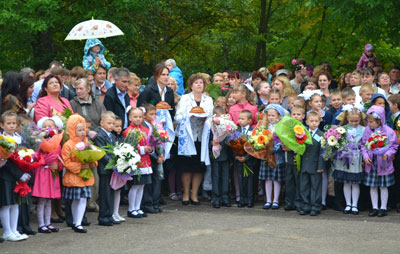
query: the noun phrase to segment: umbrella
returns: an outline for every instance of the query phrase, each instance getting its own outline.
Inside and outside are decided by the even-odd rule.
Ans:
[[[80,23],[74,26],[72,30],[69,33],[65,40],[81,40],[95,38],[105,38],[109,37],[122,35],[124,34],[117,26],[112,23],[108,21],[100,20],[96,20],[92,18],[92,19]]]

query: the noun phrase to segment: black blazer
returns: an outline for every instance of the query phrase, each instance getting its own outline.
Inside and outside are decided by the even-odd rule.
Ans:
[[[116,141],[116,137],[112,134],[111,134],[113,139],[111,140],[110,138],[104,130],[100,127],[96,129],[97,133],[98,133],[94,141],[94,144],[99,147],[102,147],[107,145],[108,144],[115,145]],[[112,174],[112,170],[106,170],[104,169],[110,159],[109,154],[106,154],[102,159],[98,161],[98,164],[97,171],[99,175],[103,175]]]
[[[321,153],[322,155],[322,150],[320,140],[319,142],[315,139],[315,135],[320,135],[318,136],[323,137],[323,133],[322,131],[318,129],[316,133],[313,137],[312,140],[313,144],[312,145],[306,144],[306,148],[301,160],[301,172],[312,173],[317,173],[316,171],[320,169],[325,170],[326,170],[326,163],[324,159],[322,158]]]
[[[137,100],[137,107],[140,107],[142,104],[147,103],[154,105],[158,104],[161,100],[161,97],[158,88],[157,84],[148,84],[144,90],[139,96]],[[165,102],[166,102],[171,106],[172,110],[169,111],[171,115],[171,118],[174,119],[175,111],[174,92],[168,87],[166,87],[167,90],[165,96]]]
[[[13,163],[11,159],[8,159],[5,165],[1,168],[0,169],[0,179],[10,182],[15,182],[20,179],[20,177],[24,174],[22,170],[18,168],[14,162]]]
[[[126,114],[128,118],[129,117],[127,114],[126,109],[121,102],[118,97],[116,87],[114,84],[105,94],[104,103],[105,108],[109,111],[111,111],[116,115],[122,119],[122,125],[124,128],[125,122],[125,116]],[[130,99],[127,93],[126,93],[124,98],[126,107],[130,106]]]

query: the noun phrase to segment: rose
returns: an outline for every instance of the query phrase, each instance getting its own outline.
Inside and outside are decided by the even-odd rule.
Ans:
[[[375,150],[377,147],[377,145],[376,144],[372,144],[371,146],[371,150]]]
[[[262,135],[266,135],[270,134],[270,131],[268,129],[264,129],[262,132]]]
[[[371,136],[369,139],[368,137],[368,142],[372,142],[373,140],[373,138]]]
[[[214,118],[214,123],[218,125],[220,123],[220,119],[218,118]]]
[[[75,149],[81,151],[85,150],[86,146],[87,145],[83,142],[80,142],[75,145]]]
[[[294,128],[294,132],[299,135],[303,134],[305,132],[303,127],[299,125],[296,125]]]
[[[50,130],[49,133],[50,138],[51,137],[55,135],[55,131],[54,130]]]
[[[305,132],[301,134],[295,134],[296,138],[301,139],[306,135]]]
[[[31,162],[32,159],[31,156],[27,155],[25,157],[24,155],[24,159],[23,157],[24,161],[29,162]]]
[[[226,131],[231,131],[231,129],[232,129],[230,125],[227,125],[226,127]]]
[[[383,147],[384,146],[384,142],[383,141],[379,141],[378,143],[377,141],[377,146],[379,147]]]

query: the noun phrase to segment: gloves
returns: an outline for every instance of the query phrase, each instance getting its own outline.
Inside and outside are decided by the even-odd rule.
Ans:
[[[25,182],[31,178],[31,177],[28,173],[24,173],[20,178],[21,181]]]

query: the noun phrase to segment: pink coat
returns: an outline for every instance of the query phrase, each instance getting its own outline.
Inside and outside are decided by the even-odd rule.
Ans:
[[[66,109],[64,108],[68,108],[72,110],[72,108],[68,100],[62,97],[59,97],[59,98],[63,104],[64,105],[60,105],[54,98],[49,95],[48,95],[38,99],[36,103],[34,115],[34,122],[37,123],[41,118],[46,117],[52,117],[53,115],[53,110],[54,108],[57,112],[61,113]]]
[[[239,116],[240,112],[245,109],[250,111],[252,114],[252,120],[250,124],[253,129],[257,124],[257,120],[256,116],[258,109],[257,111],[257,106],[255,106],[249,103],[249,102],[242,103],[244,104],[239,103],[230,107],[229,109],[229,113],[232,119],[235,124],[238,124]]]

